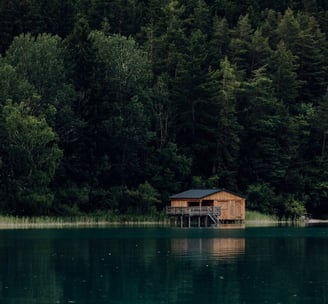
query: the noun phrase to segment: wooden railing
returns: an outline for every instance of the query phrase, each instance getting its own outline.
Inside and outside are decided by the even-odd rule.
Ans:
[[[213,215],[216,217],[220,216],[221,211],[221,207],[207,206],[195,206],[191,207],[167,207],[166,210],[166,214],[169,215],[179,215],[196,216],[200,216]]]

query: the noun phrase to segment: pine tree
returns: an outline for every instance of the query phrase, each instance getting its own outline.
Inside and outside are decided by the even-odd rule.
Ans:
[[[272,57],[270,65],[270,69],[272,74],[273,84],[277,98],[283,101],[285,105],[286,105],[292,109],[300,87],[301,83],[298,79],[297,71],[298,69],[297,60],[297,56],[293,55],[291,51],[286,48],[285,43],[281,41],[272,55]]]
[[[264,19],[260,27],[261,29],[262,35],[268,39],[270,47],[273,48],[278,43],[277,40],[277,32],[278,14],[275,10],[269,9],[268,9],[263,12],[264,18]]]
[[[188,47],[182,57],[182,59],[177,66],[175,79],[172,83],[172,99],[175,100],[176,106],[176,110],[178,114],[176,120],[176,137],[179,144],[183,146],[184,151],[191,157],[195,152],[198,140],[197,131],[198,115],[201,110],[199,107],[203,98],[203,91],[202,86],[204,82],[207,71],[207,61],[206,38],[199,29],[191,34]]]
[[[263,37],[262,31],[259,27],[258,29],[256,29],[251,38],[251,41],[249,47],[250,66],[248,75],[251,75],[253,71],[258,69],[263,66],[267,64],[268,60],[268,58],[270,58],[272,51],[269,45],[268,38]]]
[[[78,94],[78,98],[76,106],[77,112],[83,117],[87,115],[87,110],[86,108],[90,98],[90,92],[91,88],[94,84],[94,60],[93,55],[94,51],[92,48],[92,42],[89,36],[91,30],[87,21],[85,18],[80,16],[76,23],[72,32],[65,41],[67,45],[68,52],[67,61],[68,66],[67,68],[70,73],[74,86]]]
[[[321,31],[318,24],[314,18],[300,13],[296,18],[293,12],[289,9],[285,13],[278,25],[277,32],[279,38],[284,42],[286,46],[298,60],[297,59],[298,68],[297,73],[301,84],[300,93],[298,97],[298,102],[315,103],[317,102],[319,97],[325,93],[327,82],[327,62],[325,54],[327,42],[324,35]]]
[[[240,84],[237,78],[236,67],[232,65],[226,57],[220,63],[220,68],[209,72],[207,81],[204,87],[207,98],[202,102],[201,106],[202,112],[198,114],[200,115],[198,144],[201,149],[198,159],[199,165],[206,172],[201,172],[206,176],[218,176],[218,186],[223,186],[232,189],[236,189],[236,176],[238,168],[239,146],[239,137],[241,128],[237,120],[236,106],[237,96]]]
[[[291,50],[295,55],[296,53],[297,43],[299,40],[299,35],[301,30],[300,25],[297,19],[295,18],[294,13],[291,9],[287,9],[282,17],[278,23],[276,33],[277,31],[277,37],[278,41],[282,40],[285,44],[287,48]]]
[[[317,103],[320,97],[322,97],[325,93],[328,82],[328,71],[327,48],[328,44],[325,36],[321,31],[317,22],[314,17],[310,17],[306,15],[299,14],[298,19],[301,27],[301,31],[296,46],[295,53],[299,58],[299,69],[298,71],[299,77],[303,84],[300,94],[300,99],[305,102]]]
[[[204,34],[206,35],[209,33],[210,29],[210,22],[211,20],[210,15],[209,8],[205,1],[203,0],[198,0],[194,1],[188,1],[190,6],[192,2],[190,15],[186,18],[185,22],[187,26],[187,34],[189,34],[194,31],[199,30]]]
[[[238,70],[242,71],[245,75],[249,76],[250,68],[250,47],[254,30],[252,29],[248,15],[239,17],[238,23],[235,30],[233,31],[230,46],[230,55],[232,62],[237,64]]]
[[[213,17],[212,34],[209,40],[209,48],[208,50],[209,64],[212,68],[216,69],[219,67],[219,63],[227,52],[229,47],[230,39],[230,31],[227,22],[225,18],[220,19],[218,16]]]
[[[246,177],[249,183],[260,182],[265,182],[277,186],[283,183],[290,157],[288,148],[289,136],[289,117],[287,109],[278,99],[274,97],[272,83],[267,74],[266,69],[263,67],[254,71],[254,75],[248,82],[244,84],[243,101],[239,110],[239,118],[243,127],[241,147],[241,176]]]

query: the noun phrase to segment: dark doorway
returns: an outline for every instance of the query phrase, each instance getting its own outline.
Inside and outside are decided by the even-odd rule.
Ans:
[[[198,206],[196,207],[200,206],[200,203],[199,202],[188,202],[188,206],[191,207],[195,207]]]

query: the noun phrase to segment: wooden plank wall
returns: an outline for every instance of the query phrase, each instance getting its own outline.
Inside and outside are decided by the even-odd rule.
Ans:
[[[241,197],[228,192],[222,191],[223,192],[216,193],[208,197],[205,199],[214,200],[214,206],[222,207],[221,208],[221,214],[220,219],[223,220],[244,220],[245,218],[245,199]]]

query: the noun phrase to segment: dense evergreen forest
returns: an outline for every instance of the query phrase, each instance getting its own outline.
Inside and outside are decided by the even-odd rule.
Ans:
[[[226,188],[246,195],[248,209],[290,217],[303,213],[305,209],[316,216],[328,215],[328,1],[322,0],[86,0],[0,0],[0,211],[7,214],[28,215],[68,215],[107,211],[118,213],[153,213],[164,208],[170,195],[191,188]]]

